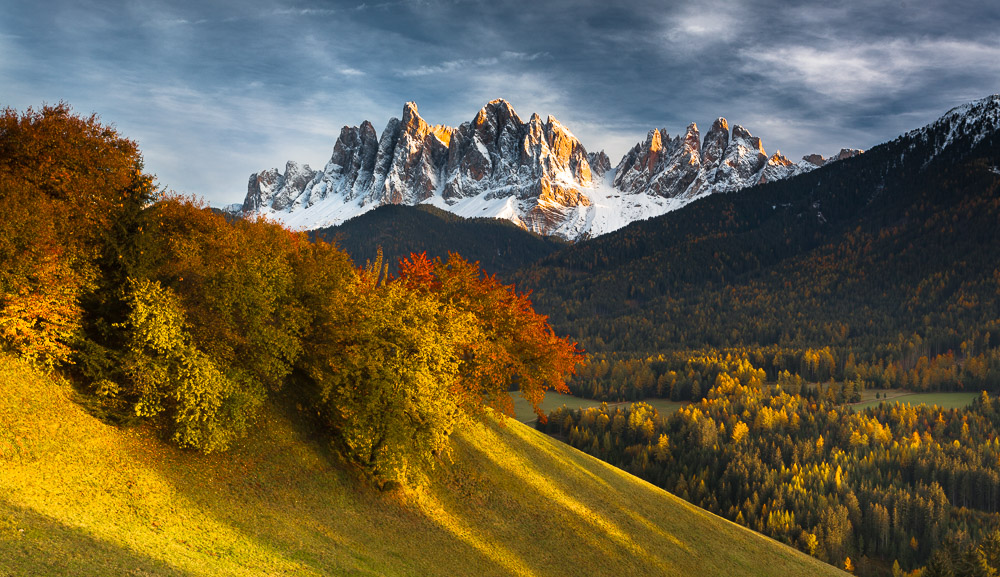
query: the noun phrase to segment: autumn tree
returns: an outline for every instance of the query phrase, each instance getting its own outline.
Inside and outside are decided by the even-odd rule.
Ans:
[[[542,317],[533,312],[527,297],[483,274],[479,267],[453,256],[446,265],[417,255],[401,263],[399,277],[388,277],[380,258],[361,269],[351,269],[322,241],[313,245],[314,264],[302,263],[301,292],[312,321],[303,340],[304,353],[296,365],[305,379],[300,386],[309,404],[319,409],[320,418],[340,453],[379,485],[408,480],[414,468],[446,453],[450,435],[464,414],[481,414],[485,406],[502,406],[511,385],[517,383],[538,399],[547,387],[559,387],[576,359],[576,348],[553,335]]]
[[[303,234],[293,233],[275,224],[260,220],[227,221],[225,217],[190,199],[170,197],[152,206],[144,213],[141,246],[146,260],[137,274],[157,281],[177,294],[186,312],[193,341],[236,381],[263,394],[263,388],[280,389],[301,351],[301,336],[309,323],[309,313],[297,299],[295,273],[296,254],[308,243]]]
[[[124,327],[129,335],[122,361],[133,403],[131,408],[139,417],[154,418],[162,422],[173,440],[180,446],[197,448],[206,453],[227,448],[234,439],[243,434],[263,400],[251,395],[216,366],[212,359],[193,344],[189,331],[190,327],[179,299],[171,290],[160,285],[157,281],[131,280],[127,289],[130,312]],[[97,389],[104,396],[117,396],[121,389],[114,383],[104,380]]]
[[[333,435],[335,445],[346,458],[379,484],[406,481],[415,467],[447,451],[449,438],[459,417],[459,403],[451,393],[460,377],[460,358],[457,343],[465,341],[472,324],[466,315],[429,294],[414,293],[399,281],[380,282],[378,265],[361,271],[346,292],[328,305],[323,342],[310,345],[311,375],[317,387],[318,402],[325,423]]]
[[[468,262],[456,253],[450,253],[447,261],[427,259],[426,254],[414,254],[400,262],[400,281],[415,292],[436,294],[440,300],[471,316],[473,330],[461,345],[461,379],[453,393],[466,410],[476,411],[486,405],[512,415],[513,406],[509,391],[514,385],[520,390],[520,394],[531,403],[541,419],[546,418],[537,407],[549,388],[568,393],[565,382],[581,358],[581,352],[574,343],[555,335],[544,316],[535,312],[528,294],[517,292],[512,285],[504,285],[494,276],[485,275],[477,264]]]
[[[96,115],[85,118],[74,115],[68,105],[62,103],[20,113],[8,107],[0,117],[0,208],[6,216],[0,226],[0,340],[7,349],[51,365],[70,360],[72,343],[82,338],[88,310],[116,292],[103,290],[110,286],[103,280],[122,268],[123,229],[131,227],[137,214],[157,194],[151,176],[143,173],[142,157],[136,144],[100,122]]]

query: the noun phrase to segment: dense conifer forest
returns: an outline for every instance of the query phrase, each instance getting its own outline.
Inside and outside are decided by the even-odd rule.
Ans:
[[[861,575],[890,574],[893,563],[909,571],[943,555],[973,561],[984,555],[994,569],[1000,552],[997,514],[1000,504],[1000,402],[985,392],[967,409],[945,410],[934,407],[887,403],[856,413],[843,403],[842,392],[835,387],[804,386],[800,377],[783,372],[776,384],[768,384],[766,372],[742,357],[725,356],[690,361],[675,368],[706,377],[714,375],[703,399],[664,416],[643,402],[579,410],[557,409],[539,428],[711,511],[787,543],[842,568],[849,558]],[[956,575],[981,575],[960,569]],[[928,569],[923,575],[943,575]]]

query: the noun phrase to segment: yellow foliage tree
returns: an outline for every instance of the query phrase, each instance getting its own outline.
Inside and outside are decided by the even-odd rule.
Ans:
[[[131,310],[126,326],[129,336],[124,357],[124,371],[129,377],[132,410],[140,417],[163,417],[174,441],[181,446],[194,447],[206,453],[227,448],[234,438],[242,434],[262,400],[245,394],[214,365],[211,359],[193,345],[179,298],[156,281],[132,280],[129,284],[128,300]]]

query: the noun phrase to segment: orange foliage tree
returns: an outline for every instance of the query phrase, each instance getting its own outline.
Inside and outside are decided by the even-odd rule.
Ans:
[[[439,299],[457,310],[470,315],[474,322],[474,329],[460,346],[461,352],[460,378],[452,393],[466,411],[476,412],[484,406],[490,406],[506,414],[513,414],[513,403],[509,391],[516,386],[544,422],[545,416],[538,407],[548,388],[568,393],[565,382],[581,359],[582,352],[576,344],[555,335],[544,316],[535,312],[528,294],[518,293],[512,285],[505,285],[493,276],[486,275],[476,263],[470,263],[456,253],[450,253],[447,261],[429,259],[423,254],[414,254],[400,262],[399,280],[414,292],[436,294]]]
[[[80,337],[84,320],[84,300],[98,294],[109,266],[119,267],[116,234],[134,220],[135,215],[157,194],[151,176],[142,173],[143,163],[137,145],[101,123],[95,115],[85,118],[73,115],[69,106],[62,103],[20,113],[7,107],[0,116],[0,210],[5,216],[0,226],[0,341],[4,348],[52,366],[67,361],[72,353],[70,343]]]
[[[401,263],[399,277],[387,277],[380,258],[361,269],[346,268],[333,249],[319,242],[312,248],[322,260],[333,263],[337,274],[328,274],[318,262],[303,270],[303,294],[312,314],[312,324],[303,339],[304,353],[298,363],[303,395],[332,436],[334,444],[343,456],[380,485],[408,481],[415,464],[429,463],[448,451],[449,437],[463,414],[480,414],[488,405],[512,413],[510,387],[520,385],[523,394],[537,406],[547,388],[563,389],[580,353],[573,344],[554,336],[543,316],[535,314],[527,297],[483,274],[479,266],[452,255],[447,263],[429,261],[424,255],[414,255]]]

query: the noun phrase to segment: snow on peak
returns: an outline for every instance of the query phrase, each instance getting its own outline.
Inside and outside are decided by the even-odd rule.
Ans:
[[[697,125],[691,122],[684,134],[671,138],[665,129],[654,129],[613,168],[605,152],[589,153],[572,132],[552,116],[533,114],[524,123],[507,100],[495,99],[483,106],[472,120],[456,128],[426,123],[414,102],[405,103],[400,119],[391,118],[379,137],[370,121],[342,129],[328,164],[318,172],[289,160],[283,173],[274,168],[251,175],[243,211],[266,215],[299,230],[334,226],[383,204],[431,204],[464,217],[505,218],[526,229],[572,240],[597,236],[620,228],[633,221],[664,214],[710,193],[727,192],[805,172],[829,161],[816,155],[795,165],[779,153],[768,158],[759,139],[737,124],[730,129],[725,117],[716,119],[702,141]]]
[[[952,108],[937,120],[923,127],[909,132],[905,136],[915,140],[926,141],[933,138],[934,152],[931,158],[961,139],[970,138],[969,146],[975,146],[988,135],[1000,129],[1000,94],[996,94]]]

